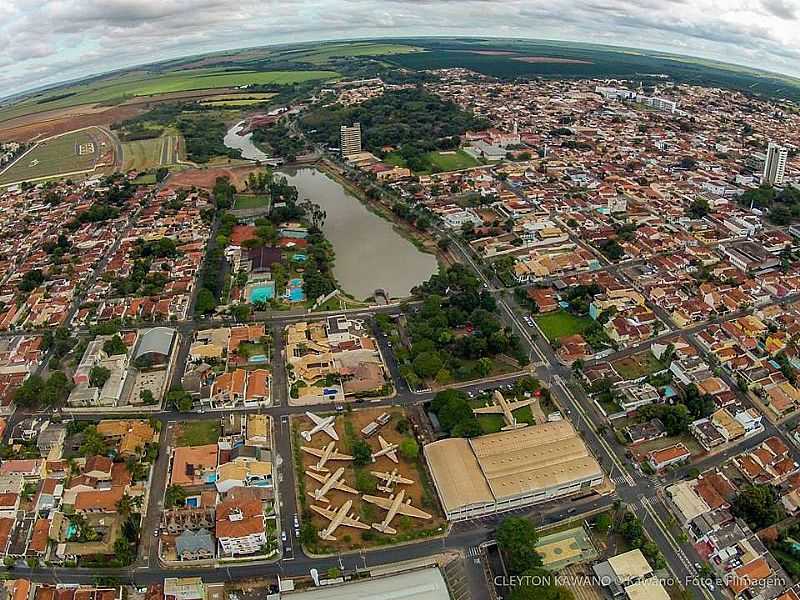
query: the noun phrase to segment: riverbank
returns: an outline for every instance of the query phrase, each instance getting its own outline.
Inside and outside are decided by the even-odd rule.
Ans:
[[[371,212],[392,224],[394,230],[402,237],[413,244],[419,251],[435,256],[440,267],[446,263],[438,248],[436,241],[427,235],[421,240],[419,231],[413,228],[393,213],[391,209],[381,202],[368,198],[364,191],[344,175],[340,171],[336,165],[327,159],[323,158],[315,164],[316,168],[333,179],[355,197]]]
[[[295,186],[301,199],[307,198],[319,206],[326,214],[322,227],[324,235],[332,244],[336,254],[334,274],[342,289],[352,298],[363,300],[383,293],[390,299],[408,298],[414,288],[430,278],[439,269],[434,242],[427,244],[418,239],[414,240],[380,207],[367,202],[360,190],[329,165],[321,162],[311,166],[284,167],[276,172],[287,178],[289,184]]]

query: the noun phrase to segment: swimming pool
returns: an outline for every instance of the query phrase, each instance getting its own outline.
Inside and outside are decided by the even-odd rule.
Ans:
[[[305,300],[305,295],[303,289],[303,281],[299,278],[293,278],[288,282],[286,296],[291,302],[301,302]]]
[[[249,297],[251,303],[260,302],[265,302],[275,297],[275,287],[274,282],[266,282],[255,285],[250,288]]]
[[[257,355],[253,355],[249,357],[248,362],[253,363],[263,363],[267,362],[267,356],[263,354],[259,354]]]
[[[292,257],[293,260],[297,262],[304,262],[308,259],[307,258],[306,254],[300,253],[295,253]]]

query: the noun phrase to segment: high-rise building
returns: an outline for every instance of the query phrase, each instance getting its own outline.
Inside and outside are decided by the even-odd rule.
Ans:
[[[784,180],[785,169],[788,155],[788,152],[786,148],[772,142],[770,142],[767,151],[763,174],[763,181],[771,185],[781,185]]]
[[[341,155],[344,157],[352,156],[361,152],[362,148],[361,132],[360,123],[355,123],[351,126],[341,126],[340,135],[340,143]]]

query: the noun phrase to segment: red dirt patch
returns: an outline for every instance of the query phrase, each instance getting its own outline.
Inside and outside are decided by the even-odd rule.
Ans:
[[[26,142],[39,138],[48,137],[91,126],[108,126],[115,122],[134,117],[142,112],[140,108],[132,106],[98,107],[91,105],[83,105],[69,108],[17,117],[0,123],[0,141],[11,141]]]
[[[256,166],[227,167],[196,169],[191,169],[177,173],[171,176],[167,187],[171,189],[176,188],[187,188],[195,187],[208,190],[212,189],[218,177],[229,177],[231,183],[240,191],[245,188],[246,180],[248,174],[256,170]]]

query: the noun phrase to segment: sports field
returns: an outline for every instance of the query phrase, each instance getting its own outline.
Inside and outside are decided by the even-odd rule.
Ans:
[[[236,209],[252,209],[265,207],[269,205],[269,197],[264,195],[243,194],[235,196],[233,208]]]
[[[420,174],[429,174],[435,170],[444,172],[464,169],[480,165],[481,163],[471,156],[462,150],[454,151],[433,151],[425,154],[426,163],[430,165],[428,169],[416,173]],[[393,152],[386,155],[384,161],[388,164],[404,167],[407,166],[405,161],[399,152]]]
[[[58,176],[92,171],[102,155],[108,151],[108,138],[99,129],[92,128],[70,133],[40,143],[0,174],[0,185],[8,185],[24,181],[35,181]]]
[[[584,528],[577,527],[569,530],[554,533],[540,538],[536,545],[536,551],[542,558],[542,566],[547,569],[556,572],[572,564],[589,562],[598,559],[598,554]]]
[[[477,160],[462,150],[450,152],[430,152],[427,155],[432,164],[437,167],[442,171],[451,171],[469,168],[480,164]]]

